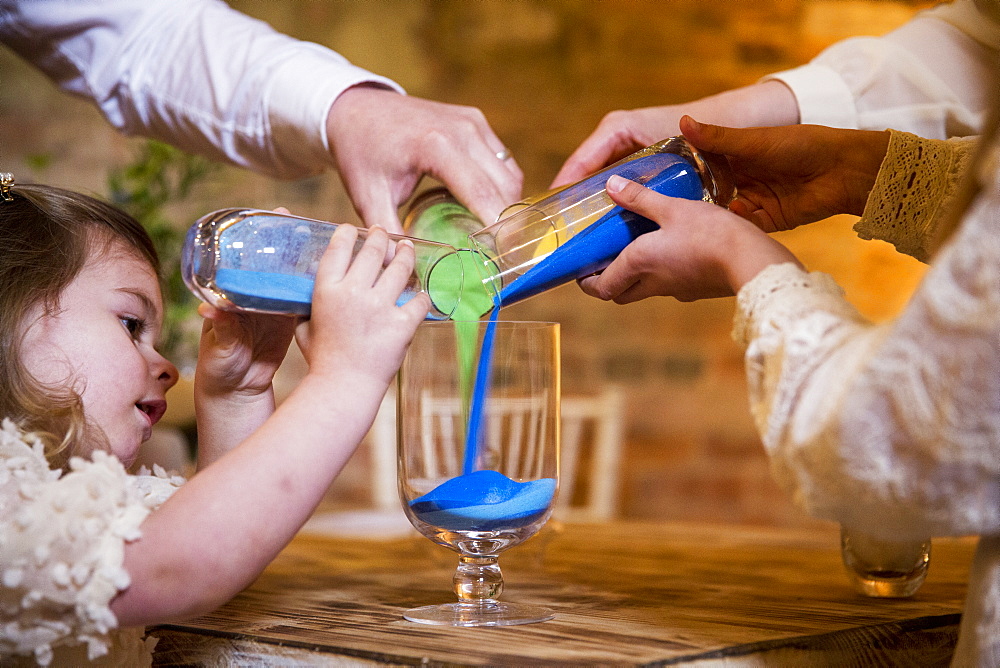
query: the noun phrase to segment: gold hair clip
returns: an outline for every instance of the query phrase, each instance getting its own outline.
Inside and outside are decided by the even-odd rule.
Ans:
[[[0,172],[0,198],[5,201],[13,201],[14,198],[10,192],[10,188],[14,183],[14,177],[12,173],[6,172]]]

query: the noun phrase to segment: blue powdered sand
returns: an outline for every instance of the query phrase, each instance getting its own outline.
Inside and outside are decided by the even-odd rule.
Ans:
[[[306,276],[228,268],[217,268],[215,278],[215,285],[231,303],[239,307],[286,314],[308,316],[311,312],[311,303],[314,286],[314,280]],[[397,301],[397,305],[402,305],[411,299],[415,293],[406,289]]]
[[[603,269],[617,257],[625,247],[639,236],[659,228],[656,223],[616,205],[609,212],[558,247],[536,265],[502,289],[498,298],[501,304],[511,304],[576,279],[593,274]],[[626,179],[643,181],[636,178],[646,166],[647,162],[667,162],[667,166],[642,184],[663,195],[695,200],[703,198],[701,180],[690,163],[680,156],[669,154],[657,154],[638,159],[615,171]],[[606,174],[590,178],[607,179]]]
[[[308,315],[311,310],[311,300],[315,281],[304,276],[226,268],[217,268],[215,282],[218,289],[223,292],[228,300],[239,307],[282,312],[298,315]]]
[[[551,503],[556,487],[556,479],[546,478],[520,483],[512,480],[494,470],[481,470],[450,479],[433,490],[411,502],[409,506],[417,518],[433,526],[452,531],[489,531],[522,527],[530,524],[544,515]]]

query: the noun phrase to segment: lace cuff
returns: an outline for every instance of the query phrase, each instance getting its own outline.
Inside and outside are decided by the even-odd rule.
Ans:
[[[853,308],[843,300],[843,290],[829,275],[818,272],[808,273],[791,262],[768,266],[742,288],[737,295],[737,307],[732,334],[734,341],[745,348],[766,329],[780,329],[783,322],[791,322],[796,314],[806,310],[821,308],[853,317],[857,315]],[[805,296],[804,300],[789,296],[790,292]]]
[[[976,138],[960,138],[945,140],[926,139],[904,132],[890,130],[890,140],[887,152],[862,216],[854,227],[860,238],[884,240],[894,245],[899,252],[909,255],[926,263],[931,255],[931,247],[941,222],[951,213],[951,206],[962,177],[968,166],[976,145]]]

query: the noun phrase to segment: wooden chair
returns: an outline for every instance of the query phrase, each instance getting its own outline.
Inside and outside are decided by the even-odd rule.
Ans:
[[[620,387],[608,385],[598,394],[591,396],[564,396],[561,402],[561,445],[560,490],[554,511],[554,518],[572,522],[600,522],[612,520],[618,515],[620,504],[619,490],[624,431],[624,394]]]
[[[607,521],[617,517],[620,506],[619,488],[624,431],[624,394],[620,387],[608,384],[598,394],[563,396],[561,402],[561,439],[560,490],[554,513],[557,518],[567,521],[592,522]],[[391,396],[384,402],[373,431],[374,439],[373,478],[378,480],[376,506],[385,507],[399,504],[395,472],[395,397]],[[423,421],[425,428],[439,433],[424,438],[426,443],[442,442],[449,443],[464,430],[457,400],[425,399],[422,403],[426,414]],[[486,418],[490,420],[506,420],[505,431],[494,429],[495,434],[507,433],[528,448],[537,447],[538,420],[529,420],[526,415],[544,419],[538,406],[530,406],[511,401]],[[441,457],[454,457],[454,447],[441,450]],[[529,431],[528,438],[519,438],[525,429]],[[507,454],[514,458],[518,453],[511,451]]]
[[[495,399],[490,402],[488,413],[484,416],[490,440],[483,445],[486,454],[505,458],[506,470],[509,475],[527,479],[543,476],[542,470],[516,469],[518,461],[526,465],[534,462],[533,456],[542,445],[549,416],[549,401],[546,395],[536,397]],[[423,458],[427,478],[446,477],[461,469],[459,459],[463,450],[467,417],[458,398],[448,397],[434,397],[426,394],[421,399],[420,427],[422,431],[421,441],[424,446]],[[505,447],[501,444],[512,444]]]

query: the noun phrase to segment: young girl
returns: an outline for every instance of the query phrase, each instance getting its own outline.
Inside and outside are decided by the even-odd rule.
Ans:
[[[302,526],[366,432],[428,304],[423,296],[395,305],[413,265],[413,252],[402,243],[392,262],[382,269],[389,238],[376,227],[352,262],[356,233],[351,225],[340,225],[318,269],[311,319],[302,322],[279,316],[232,314],[201,306],[205,320],[195,382],[199,469],[190,480],[125,472],[166,408],[165,393],[177,382],[177,369],[155,350],[163,316],[156,255],[144,230],[130,217],[98,200],[50,187],[7,185],[0,196],[0,370],[0,414],[4,419],[0,437],[0,664],[28,655],[39,663],[79,664],[102,656],[127,665],[149,664],[151,645],[143,640],[144,625],[191,617],[214,609],[251,583]],[[294,335],[310,365],[307,375],[276,411],[270,382]]]

